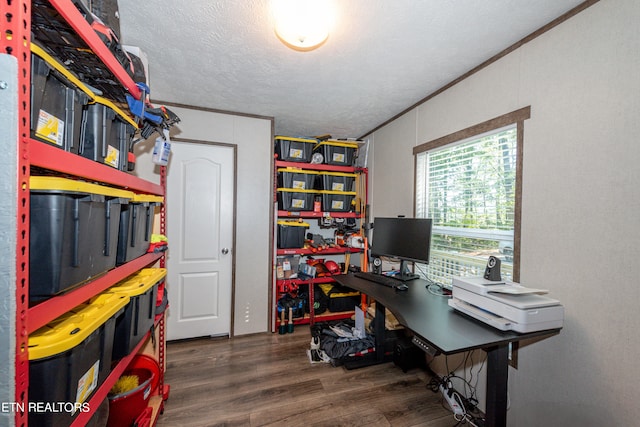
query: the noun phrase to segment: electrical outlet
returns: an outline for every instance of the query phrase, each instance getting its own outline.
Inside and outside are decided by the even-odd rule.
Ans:
[[[445,385],[441,384],[439,388],[442,395],[447,402],[454,414],[459,415],[464,415],[464,410],[461,406],[459,402],[455,399],[454,394],[458,394],[451,388],[447,388]]]

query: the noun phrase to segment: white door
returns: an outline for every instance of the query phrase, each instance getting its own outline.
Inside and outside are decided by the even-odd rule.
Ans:
[[[232,306],[232,259],[234,196],[234,151],[232,147],[207,144],[172,141],[170,165],[167,169],[167,186],[166,231],[168,240],[167,267],[167,286],[169,302],[167,326],[167,339],[171,340],[205,336],[230,335]]]

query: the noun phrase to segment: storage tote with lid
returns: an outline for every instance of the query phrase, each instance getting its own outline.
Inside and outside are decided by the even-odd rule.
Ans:
[[[314,199],[318,192],[312,189],[306,190],[302,189],[282,188],[278,188],[277,191],[278,205],[278,209],[289,211],[312,211]]]
[[[277,247],[281,249],[296,248],[302,248],[304,245],[306,231],[310,226],[308,223],[295,220],[278,220],[277,222],[278,228]]]
[[[90,97],[78,86],[74,84],[74,77],[59,63],[33,42],[31,48],[31,137],[73,153],[78,152],[83,114],[83,110]]]
[[[57,294],[83,284],[115,267],[121,206],[127,203],[133,196],[132,192],[71,179],[56,177],[30,176],[30,265],[29,298],[30,302],[39,302]]]
[[[143,194],[134,194],[128,204],[123,205],[121,210],[118,237],[118,242],[116,258],[116,265],[121,265],[145,254],[149,248],[155,215],[155,207],[161,205],[164,199],[162,196]]]
[[[127,296],[130,302],[126,305],[123,315],[116,321],[115,338],[113,348],[113,359],[117,360],[130,354],[133,350],[153,327],[156,314],[156,306],[157,294],[160,283],[164,281],[166,274],[166,268],[145,268],[110,288],[108,292]]]
[[[358,149],[358,144],[354,142],[334,140],[326,140],[318,143],[314,148],[314,152],[319,152],[323,155],[325,164],[341,166],[352,166],[354,162],[356,150]]]
[[[29,401],[42,405],[49,405],[59,409],[46,411],[31,410],[28,414],[28,425],[43,427],[70,425],[79,412],[87,410],[88,400],[94,392],[105,380],[111,371],[111,366],[116,318],[123,313],[123,309],[129,301],[129,297],[121,294],[103,293],[78,306],[30,334],[28,342],[29,374]]]
[[[356,195],[356,192],[323,190],[318,192],[322,195],[322,210],[326,212],[348,212],[352,210],[352,202]]]
[[[278,156],[278,160],[294,162],[310,162],[317,140],[313,138],[304,138],[284,136],[275,136],[275,152]]]

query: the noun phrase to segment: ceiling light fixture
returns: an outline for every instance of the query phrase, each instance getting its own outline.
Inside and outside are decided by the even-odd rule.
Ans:
[[[331,6],[329,0],[273,0],[272,4],[275,21],[275,32],[278,37],[284,44],[293,49],[301,51],[309,51],[318,48],[328,39],[331,22]]]

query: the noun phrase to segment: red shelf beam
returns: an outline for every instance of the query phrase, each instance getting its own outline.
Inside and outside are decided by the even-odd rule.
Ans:
[[[354,173],[363,169],[349,166],[342,166],[323,164],[319,164],[296,162],[280,161],[276,160],[275,163],[276,167],[281,168],[285,168],[287,167],[303,169],[336,172],[350,173]]]
[[[303,211],[292,211],[278,210],[277,214],[279,218],[280,217],[308,218],[323,218],[327,217],[334,218],[360,218],[362,215],[356,212],[325,212]]]
[[[69,0],[49,0],[51,4],[78,34],[82,35],[83,39],[91,49],[102,61],[106,66],[135,99],[139,100],[141,96],[141,92],[136,85],[133,80],[126,72],[123,67],[117,60],[110,50],[95,32],[74,4]]]
[[[331,249],[313,251],[310,249],[277,249],[277,255],[319,255],[337,255],[349,253],[359,253],[363,251],[362,249],[354,248],[329,248]]]
[[[159,195],[164,195],[164,190],[162,185],[149,182],[132,175],[99,163],[40,141],[34,140],[30,140],[31,156],[31,165],[37,166],[62,173],[76,175],[94,181],[98,181],[122,187],[133,191]]]

